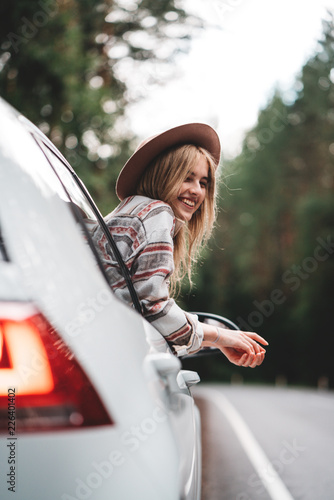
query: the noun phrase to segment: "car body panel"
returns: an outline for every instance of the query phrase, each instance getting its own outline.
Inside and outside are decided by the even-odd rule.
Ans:
[[[10,301],[29,303],[45,316],[83,368],[113,421],[113,425],[86,429],[46,431],[18,435],[17,491],[21,497],[45,500],[46,491],[48,500],[89,498],[99,500],[114,498],[118,500],[142,499],[199,499],[198,485],[200,481],[198,467],[200,451],[198,447],[199,423],[193,399],[188,389],[181,389],[176,376],[182,377],[182,370],[175,365],[175,357],[160,334],[130,307],[116,299],[99,268],[92,252],[82,235],[82,229],[74,218],[61,186],[42,151],[31,134],[32,126],[4,102],[0,101],[1,130],[0,147],[0,227],[10,262],[0,261],[0,313]],[[8,464],[7,436],[3,433],[0,437],[0,463],[5,463],[0,484],[1,499],[13,498],[4,479]],[[173,368],[171,375],[162,376],[156,366],[160,358]],[[32,356],[31,370],[38,370],[39,366]]]

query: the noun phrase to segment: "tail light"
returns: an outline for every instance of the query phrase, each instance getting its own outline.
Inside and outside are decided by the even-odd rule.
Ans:
[[[16,432],[26,432],[72,428],[81,428],[90,426],[111,425],[112,422],[102,402],[79,363],[47,320],[30,305],[26,304],[2,303],[0,307],[0,432],[8,432],[10,422],[15,421]]]

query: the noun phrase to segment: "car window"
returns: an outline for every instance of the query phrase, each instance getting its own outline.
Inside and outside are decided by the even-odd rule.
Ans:
[[[40,145],[50,162],[52,166],[56,172],[61,182],[65,188],[66,192],[70,199],[72,203],[81,210],[81,213],[84,219],[96,221],[96,217],[92,209],[84,195],[73,178],[72,174],[58,156],[55,155],[48,147],[41,143]]]
[[[2,238],[1,226],[0,229],[0,261],[9,261],[8,255],[3,237]]]
[[[104,221],[102,216],[81,181],[66,163],[59,157],[40,139],[35,137],[36,140],[47,157],[64,187],[72,205],[71,207],[77,216],[78,209],[81,214],[81,221],[79,216],[79,222],[83,221],[85,225],[87,240],[98,260],[99,266],[103,266],[99,257],[99,249],[95,247],[98,245],[93,236],[98,226],[99,226],[106,238],[108,248],[115,257],[125,280],[133,303],[136,310],[141,314],[142,312],[140,303],[136,292],[132,283],[130,274],[114,241]],[[108,282],[108,278],[104,268],[103,271]],[[107,282],[110,286],[113,284]]]
[[[88,245],[96,260],[98,266],[109,286],[110,286],[107,275],[91,236],[97,226],[98,221],[94,212],[84,193],[75,181],[71,172],[63,160],[38,138],[34,136],[35,141],[36,141],[46,157],[50,166],[50,171],[47,176],[48,178],[48,184],[57,195],[67,204],[73,215],[77,223],[84,242]]]

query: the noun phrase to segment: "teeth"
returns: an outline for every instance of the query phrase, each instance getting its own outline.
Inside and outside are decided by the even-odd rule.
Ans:
[[[194,207],[195,205],[196,204],[192,201],[187,199],[182,198],[182,200],[181,198],[182,202],[191,207]]]

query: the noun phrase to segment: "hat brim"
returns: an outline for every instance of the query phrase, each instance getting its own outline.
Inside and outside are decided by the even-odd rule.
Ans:
[[[200,123],[191,123],[172,128],[155,136],[148,140],[140,146],[124,165],[118,177],[116,184],[116,194],[120,200],[136,194],[138,182],[143,173],[150,163],[161,153],[177,145],[192,144],[206,149],[212,156],[218,166],[220,159],[220,143],[218,135],[212,127],[206,124]]]

